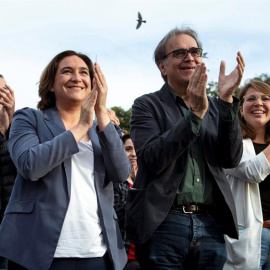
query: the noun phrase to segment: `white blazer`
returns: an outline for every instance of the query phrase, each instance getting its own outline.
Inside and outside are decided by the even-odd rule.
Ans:
[[[233,239],[225,235],[225,239],[227,251],[227,260],[223,269],[226,270],[244,270],[255,270],[259,269],[261,249],[261,236],[263,220],[260,195],[258,183],[264,180],[269,173],[270,175],[270,165],[266,157],[263,152],[256,155],[252,141],[249,139],[243,139],[243,155],[240,164],[235,169],[224,169],[233,194],[236,206],[239,232],[239,240]]]

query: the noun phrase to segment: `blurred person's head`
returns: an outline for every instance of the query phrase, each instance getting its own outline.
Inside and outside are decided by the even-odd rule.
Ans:
[[[124,135],[123,135],[121,139],[122,139],[126,153],[132,165],[133,166],[137,167],[137,159],[135,149],[129,133],[128,133]]]
[[[83,61],[88,70],[87,74],[83,74],[88,77],[91,86],[94,76],[95,71],[91,59],[87,56],[81,53],[76,52],[71,50],[66,51],[62,52],[55,56],[45,68],[41,75],[39,85],[39,92],[40,100],[38,103],[37,108],[42,110],[56,106],[56,94],[54,90],[55,86],[58,81],[56,83],[56,77],[59,72],[59,66],[62,61],[63,64],[63,60],[71,59],[74,55],[73,59],[79,58]],[[65,72],[68,72],[68,68],[67,68]]]
[[[127,135],[125,134],[129,134],[129,132],[127,130],[123,129],[121,129],[121,132],[122,136]]]
[[[270,144],[270,86],[262,81],[252,80],[242,88],[239,94],[239,98],[241,102],[241,107],[239,113],[239,119],[242,132],[244,138],[249,138],[255,140],[257,132],[264,130],[265,134],[265,142]]]

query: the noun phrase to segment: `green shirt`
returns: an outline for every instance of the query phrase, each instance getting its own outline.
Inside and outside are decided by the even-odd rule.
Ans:
[[[214,183],[213,184],[214,179],[207,165],[203,152],[203,148],[199,139],[200,131],[202,120],[194,114],[187,107],[182,99],[178,96],[171,90],[171,92],[178,107],[180,111],[184,118],[188,122],[193,133],[198,136],[196,140],[191,144],[187,151],[188,151],[187,161],[184,176],[179,187],[178,188],[174,204],[174,206],[180,206],[192,204],[203,204],[208,205],[213,203],[214,201],[213,195]],[[231,104],[220,100],[220,113],[222,118],[226,120],[231,121],[236,117],[236,111],[232,109]]]

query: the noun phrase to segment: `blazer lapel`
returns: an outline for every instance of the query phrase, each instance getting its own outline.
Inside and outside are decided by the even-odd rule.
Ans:
[[[94,179],[96,190],[102,189],[104,185],[104,170],[103,168],[104,164],[103,160],[103,156],[100,145],[98,136],[96,130],[97,126],[97,122],[95,120],[94,123],[90,130],[88,132],[90,138],[92,143],[93,148],[94,160]]]
[[[248,183],[246,189],[246,193],[248,193],[251,203],[253,210],[249,214],[254,215],[258,221],[262,223],[263,221],[262,211],[258,211],[260,202],[261,201],[259,187],[259,183]],[[255,157],[256,155],[255,149],[254,147],[251,139],[245,139],[243,142],[246,147],[248,157]],[[251,209],[246,209],[249,210]]]
[[[180,119],[182,118],[182,116],[179,109],[177,107],[174,99],[169,89],[167,84],[164,84],[159,93],[160,100],[161,100],[164,106],[164,107],[172,121],[175,123]]]
[[[180,112],[175,103],[175,101],[173,98],[172,94],[171,94],[167,84],[164,84],[159,93],[160,100],[162,101],[167,112],[169,116],[175,124],[179,119],[182,119],[182,116]],[[208,99],[209,104],[208,109],[204,117],[202,122],[201,133],[201,137],[203,140],[206,131],[209,118],[209,108],[211,101],[211,99]]]
[[[48,128],[51,132],[53,135],[53,137],[55,137],[66,131],[65,127],[62,120],[59,112],[56,107],[55,107],[43,111],[43,115],[44,121]],[[63,161],[65,170],[67,182],[67,189],[69,198],[70,198],[71,186],[71,158],[67,158],[64,162]]]
[[[66,130],[60,115],[57,109],[57,108],[54,107],[43,111],[43,115],[44,121],[47,126],[54,136],[54,137],[62,133]]]

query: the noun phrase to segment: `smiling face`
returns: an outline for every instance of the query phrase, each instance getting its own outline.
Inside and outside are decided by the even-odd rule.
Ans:
[[[265,94],[265,93],[259,91],[252,87],[250,87],[246,92],[243,103],[240,110],[241,115],[243,116],[245,120],[247,125],[251,127],[255,132],[255,133],[260,129],[266,129],[266,125],[270,119],[270,99],[264,98]]]
[[[129,138],[125,140],[124,145],[125,150],[128,157],[132,165],[136,167],[137,165],[137,159],[135,150],[132,140]]]
[[[85,100],[86,96],[90,93],[91,89],[91,82],[88,68],[86,64],[80,57],[74,55],[66,57],[60,61],[57,71],[55,76],[54,83],[50,91],[55,93],[56,102],[56,106],[61,107],[69,105],[74,105],[81,104]]]
[[[185,59],[177,59],[171,54],[164,60],[160,62],[159,67],[163,75],[167,76],[167,80],[170,86],[174,89],[181,87],[187,88],[190,79],[192,75],[197,64],[201,64],[201,57],[194,58],[188,53]],[[186,34],[182,34],[180,35],[174,36],[170,38],[166,46],[166,54],[167,54],[177,49],[183,48],[184,49],[197,48],[198,46],[194,38]]]

